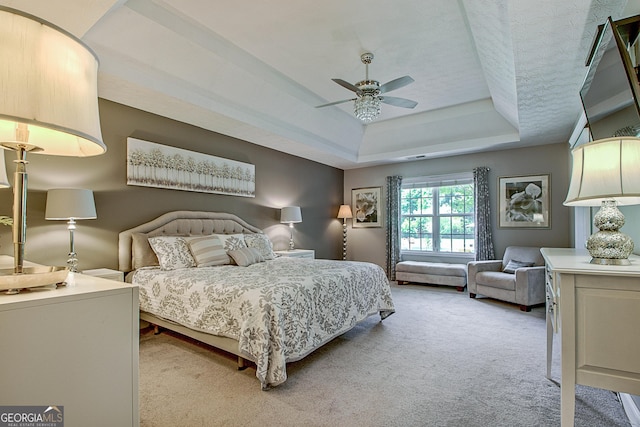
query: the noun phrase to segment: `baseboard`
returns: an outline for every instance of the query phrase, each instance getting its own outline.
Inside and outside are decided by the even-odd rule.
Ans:
[[[631,395],[624,393],[619,393],[620,399],[622,403],[624,409],[629,419],[630,423],[632,427],[640,427],[640,409],[638,405]]]

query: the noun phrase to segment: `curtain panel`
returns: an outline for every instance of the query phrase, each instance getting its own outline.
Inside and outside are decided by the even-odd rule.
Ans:
[[[474,181],[475,203],[475,239],[476,243],[475,260],[494,260],[495,256],[492,238],[490,216],[490,199],[488,179],[489,167],[478,167],[473,169]]]
[[[402,180],[402,176],[388,176],[386,179],[386,195],[387,213],[385,222],[386,240],[386,260],[387,262],[386,269],[389,280],[396,280],[396,264],[401,261],[400,250],[400,204]]]

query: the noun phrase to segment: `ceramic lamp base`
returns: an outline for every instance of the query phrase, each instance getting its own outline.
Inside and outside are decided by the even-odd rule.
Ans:
[[[615,201],[611,200],[604,200],[601,207],[594,217],[594,225],[600,230],[592,235],[587,240],[587,249],[592,257],[591,263],[605,265],[629,265],[628,257],[632,253],[634,246],[632,239],[628,236],[617,230],[625,224],[624,216],[617,207]]]

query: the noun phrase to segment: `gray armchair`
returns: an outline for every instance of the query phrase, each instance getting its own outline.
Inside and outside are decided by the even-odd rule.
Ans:
[[[522,311],[530,311],[531,307],[545,303],[545,273],[544,260],[538,247],[511,246],[506,248],[503,259],[499,260],[469,262],[467,266],[467,285],[470,298],[475,298],[477,294],[496,299],[518,304]]]

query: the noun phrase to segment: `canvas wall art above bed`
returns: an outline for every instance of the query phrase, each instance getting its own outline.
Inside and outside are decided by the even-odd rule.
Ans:
[[[225,213],[178,211],[168,213],[150,222],[119,233],[119,269],[128,273],[127,280],[140,286],[141,319],[176,331],[237,355],[241,364],[244,358],[256,364],[256,376],[264,389],[281,384],[287,379],[286,363],[299,360],[329,341],[344,333],[369,316],[377,314],[384,319],[395,311],[388,280],[382,268],[374,264],[362,262],[277,257],[267,236],[235,215]]]

